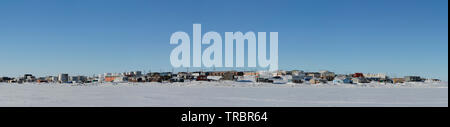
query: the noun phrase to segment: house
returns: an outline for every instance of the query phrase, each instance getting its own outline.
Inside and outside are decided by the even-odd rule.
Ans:
[[[258,76],[250,75],[246,75],[242,76],[238,76],[237,78],[237,82],[256,82],[256,77]]]
[[[325,71],[321,71],[319,72],[320,74],[320,78],[323,79],[327,80],[328,81],[333,81],[336,75],[334,72]]]
[[[422,78],[419,76],[406,76],[404,77],[405,81],[406,82],[423,82]]]
[[[114,82],[114,80],[117,79],[115,78],[119,76],[105,76],[104,79],[105,82]]]
[[[259,74],[258,77],[260,78],[267,79],[272,78],[272,77],[277,75],[278,74],[273,72],[267,71],[259,71],[258,74]]]
[[[229,71],[230,72],[225,72],[223,76],[222,75],[223,80],[235,80],[235,76],[237,76],[237,72]]]
[[[133,72],[126,72],[121,75],[123,75],[127,77],[138,77],[142,76],[142,72],[140,71],[135,71]]]
[[[356,78],[352,78],[352,82],[355,83],[369,83],[371,82],[367,79],[363,77],[354,77]]]
[[[286,75],[298,76],[296,75],[305,75],[304,71],[298,70],[293,70],[292,71],[288,71],[287,70]]]
[[[441,82],[441,80],[439,79],[429,79],[425,80],[425,82],[429,82],[434,83]]]
[[[327,83],[327,80],[319,78],[313,78],[309,80],[310,84],[316,84]]]
[[[314,78],[311,76],[305,76],[304,79],[304,81],[309,81]]]
[[[160,72],[160,77],[162,81],[169,81],[172,77],[173,73],[172,75],[172,72],[162,72],[161,74]]]
[[[187,80],[194,80],[195,79],[193,75],[191,74],[193,73],[185,72],[179,72],[177,75],[178,78],[181,78]]]
[[[258,76],[259,74],[260,73],[249,71],[245,71],[247,72],[243,72],[243,76]]]
[[[207,79],[210,81],[220,81],[222,78],[222,76],[207,76]]]
[[[392,78],[392,83],[396,84],[399,83],[404,83],[405,81],[405,79],[403,78]]]
[[[381,74],[381,73],[376,74],[366,73],[362,75],[366,78],[373,79],[375,79],[385,80],[389,77],[385,74]]]
[[[280,76],[276,76],[271,78],[270,79],[273,84],[284,84],[288,83],[288,80],[284,77]]]
[[[87,77],[85,76],[71,76],[70,78],[69,76],[69,81],[70,81],[74,83],[83,83],[87,81]]]
[[[8,77],[1,77],[0,80],[0,82],[7,82],[13,79],[10,78]]]
[[[220,76],[221,78],[221,80],[234,80],[239,76],[246,76],[257,75],[257,73],[255,72],[244,72],[228,71],[221,71],[223,72],[218,71],[216,72],[207,72],[206,75],[209,76]]]
[[[256,79],[257,82],[270,83],[274,82],[269,79],[271,78],[275,75],[277,75],[269,71],[258,71],[258,75]]]
[[[304,83],[305,81],[304,80],[305,76],[303,75],[298,75],[296,76],[292,76],[292,82],[295,83]]]
[[[145,79],[147,79],[146,76],[136,77],[138,76],[132,77],[130,77],[126,76],[128,77],[128,81],[131,82],[145,82]]]
[[[356,78],[364,78],[364,74],[362,73],[356,73],[351,75],[353,76],[351,77]]]
[[[160,73],[153,73],[149,74],[152,75],[148,77],[148,81],[151,82],[162,82],[163,81],[160,75]]]
[[[287,75],[287,71],[277,71],[276,74],[276,76],[282,76]]]
[[[321,74],[318,72],[306,72],[305,75],[313,78],[320,78]]]
[[[268,79],[270,78],[262,78],[260,77],[256,79],[257,82],[268,83],[272,83],[274,82]]]
[[[124,76],[119,76],[115,78],[113,82],[127,82],[128,81],[128,77]]]
[[[47,80],[49,82],[58,82],[58,77],[54,76],[49,76],[44,79]]]
[[[170,82],[184,82],[185,80],[185,79],[178,77],[172,77],[174,78],[170,79]]]
[[[18,84],[24,83],[24,79],[18,78],[14,78],[10,80],[9,79],[8,83],[20,83]]]
[[[209,80],[206,75],[199,75],[201,76],[197,76],[196,81],[209,81]]]
[[[224,72],[214,71],[216,72],[206,72],[206,75],[209,76],[222,76],[226,73]]]
[[[244,72],[237,72],[236,71],[235,76],[244,76]]]
[[[47,80],[43,80],[39,79],[38,78],[37,83],[48,83],[48,81]]]
[[[351,78],[347,77],[336,77],[333,81],[334,84],[352,84],[353,82]]]

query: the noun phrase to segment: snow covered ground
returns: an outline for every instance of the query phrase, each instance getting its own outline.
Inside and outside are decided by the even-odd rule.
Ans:
[[[416,83],[394,84],[375,84],[354,85],[344,84],[340,85],[326,84],[317,85],[303,84],[288,84],[280,85],[256,83],[214,82],[190,82],[188,83],[126,83],[114,84],[110,83],[100,84],[87,84],[83,85],[67,84],[0,84],[0,106],[38,107],[69,106],[96,107],[114,106],[125,107],[145,107],[149,106],[164,107],[182,107],[186,106],[199,107],[224,107],[222,106],[239,107],[306,107],[313,106],[326,107],[330,106],[334,107],[347,106],[353,107],[394,106],[421,106],[448,107],[448,82],[436,83]]]

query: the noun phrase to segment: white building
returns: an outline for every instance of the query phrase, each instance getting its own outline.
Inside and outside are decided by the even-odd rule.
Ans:
[[[268,79],[278,75],[278,73],[273,71],[259,71],[258,74],[259,72],[259,77],[262,78],[267,78]]]
[[[123,82],[127,82],[128,80],[128,78],[123,76],[119,76],[121,77],[116,77],[114,80],[114,82],[119,82],[117,83]]]
[[[372,74],[368,73],[367,74],[363,74],[365,78],[374,78],[387,79],[387,75],[385,74],[380,73],[376,74]]]

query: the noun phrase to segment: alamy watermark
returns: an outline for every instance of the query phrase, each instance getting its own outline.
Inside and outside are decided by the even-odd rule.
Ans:
[[[245,43],[247,39],[248,55],[248,60],[247,67],[257,67],[257,62],[260,68],[268,68],[272,71],[278,70],[278,32],[270,32],[270,55],[267,59],[267,49],[266,32],[258,32],[258,36],[253,32],[248,32],[244,34],[241,32],[225,32],[224,53],[223,50],[223,39],[219,33],[213,31],[205,33],[202,37],[201,24],[193,24],[192,56],[192,66],[191,65],[191,40],[187,32],[177,32],[173,33],[170,39],[170,44],[178,46],[171,51],[170,59],[172,66],[176,68],[181,67],[238,67],[245,67]],[[210,46],[202,52],[202,45],[210,45]],[[223,53],[225,58],[223,60]],[[236,60],[236,63],[233,61]]]

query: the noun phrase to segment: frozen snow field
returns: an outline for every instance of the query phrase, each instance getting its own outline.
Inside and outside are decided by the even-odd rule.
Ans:
[[[187,106],[192,107],[308,107],[312,106],[317,107],[374,107],[382,106],[395,107],[399,106],[418,107],[448,107],[448,82],[436,83],[417,83],[395,84],[336,85],[330,84],[313,85],[307,84],[286,84],[282,85],[251,83],[219,82],[190,82],[188,83],[124,83],[114,84],[110,83],[100,84],[87,84],[83,85],[65,84],[0,84],[0,107],[8,107],[12,106],[25,107],[70,107],[74,106],[91,107],[161,107],[183,107]]]

